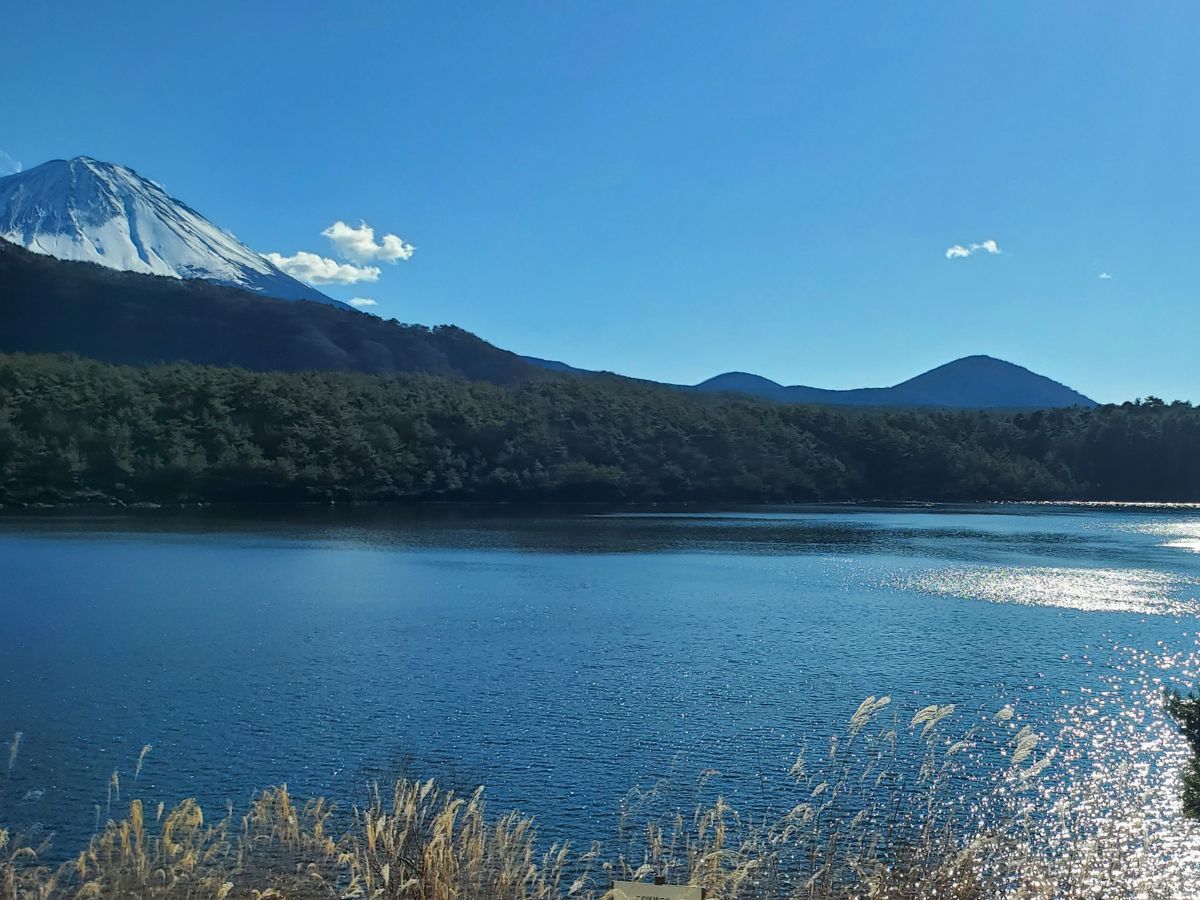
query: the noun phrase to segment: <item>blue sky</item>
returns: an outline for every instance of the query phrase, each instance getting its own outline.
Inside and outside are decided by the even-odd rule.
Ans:
[[[1200,400],[1196,315],[1200,205],[1200,7],[1193,3],[1117,4],[1031,2],[949,7],[938,3],[652,2],[432,3],[125,3],[9,4],[0,38],[0,150],[25,167],[80,153],[133,166],[261,252],[338,257],[324,231],[338,220],[415,244],[411,259],[375,260],[379,281],[322,287],[334,297],[372,297],[377,314],[410,322],[459,324],[508,349],[659,380],[694,382],[726,370],[750,370],[782,382],[839,388],[891,384],[957,356],[984,352],[1028,366],[1105,401],[1148,395]],[[948,258],[949,247],[998,246]]]

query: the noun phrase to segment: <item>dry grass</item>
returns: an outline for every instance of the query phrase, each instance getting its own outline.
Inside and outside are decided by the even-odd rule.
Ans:
[[[6,775],[10,775],[16,763],[18,757],[23,735],[18,730],[14,735],[11,741],[7,743],[8,749],[8,757],[7,762]]]
[[[741,817],[720,795],[667,817],[641,815],[645,793],[627,803],[616,843],[579,849],[539,841],[533,820],[515,813],[490,817],[481,789],[465,796],[441,790],[435,783],[401,780],[387,793],[376,790],[365,805],[337,813],[324,798],[297,804],[284,786],[261,791],[241,817],[230,810],[211,823],[195,801],[187,800],[167,812],[160,804],[149,819],[140,799],[127,803],[119,820],[109,820],[73,862],[54,868],[41,863],[44,852],[0,830],[0,900],[56,900],[60,898],[154,898],[223,900],[281,898],[388,898],[392,900],[601,900],[613,878],[638,880],[664,874],[668,881],[701,885],[717,900],[832,900],[836,898],[955,898],[1067,896],[1071,877],[1040,856],[1028,826],[1033,786],[1053,754],[1039,751],[1040,736],[1011,722],[1011,708],[950,738],[954,707],[933,705],[902,718],[885,697],[869,697],[853,715],[846,729],[818,753],[802,752],[789,772],[797,802],[780,816]],[[1112,891],[1091,896],[1126,896],[1119,863],[1111,876]],[[109,784],[115,809],[121,780],[115,772]],[[975,779],[972,791],[962,790],[967,775]],[[702,789],[719,773],[704,773]]]

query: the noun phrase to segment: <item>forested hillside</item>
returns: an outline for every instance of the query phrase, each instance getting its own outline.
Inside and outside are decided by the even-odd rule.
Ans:
[[[507,386],[422,375],[287,374],[176,364],[145,368],[121,367],[69,356],[0,355],[0,502],[144,501],[452,498],[515,499],[802,501],[863,499],[938,500],[1085,498],[1200,501],[1200,408],[1158,401],[1012,415],[957,411],[876,411],[771,404],[748,399],[696,396],[613,378],[549,378]]]
[[[254,370],[330,370],[368,372],[417,372],[460,376],[504,383],[541,375],[541,370],[457,327],[406,325],[351,310],[314,302],[277,300],[199,280],[185,280],[113,270],[84,262],[69,262],[35,254],[0,239],[0,352],[70,352],[110,362],[139,364],[185,360],[199,364],[243,366]]]

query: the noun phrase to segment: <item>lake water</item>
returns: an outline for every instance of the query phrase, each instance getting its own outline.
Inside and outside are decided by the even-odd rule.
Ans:
[[[0,818],[28,829],[54,830],[56,845],[69,854],[91,830],[115,769],[127,793],[169,803],[192,795],[215,807],[243,803],[254,788],[286,781],[294,792],[357,798],[372,779],[402,774],[439,777],[455,785],[486,784],[493,806],[537,814],[547,837],[597,838],[611,831],[619,802],[632,786],[718,770],[720,790],[736,804],[771,806],[799,747],[838,733],[865,695],[888,694],[905,715],[930,702],[955,703],[964,722],[986,718],[1008,703],[1063,751],[1046,775],[1064,784],[1137,757],[1138,769],[1117,781],[1172,816],[1175,771],[1185,746],[1158,709],[1158,685],[1195,680],[1200,586],[1200,512],[1189,509],[985,506],[960,508],[809,508],[621,512],[435,507],[0,515],[0,739],[23,732],[16,765],[0,783]],[[145,744],[153,745],[134,789],[135,760]]]

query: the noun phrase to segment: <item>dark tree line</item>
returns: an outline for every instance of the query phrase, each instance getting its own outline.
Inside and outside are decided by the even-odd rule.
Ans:
[[[767,403],[730,397],[703,397],[615,378],[553,378],[505,386],[425,375],[361,375],[341,373],[268,373],[180,364],[140,368],[116,366],[72,356],[0,355],[0,503],[446,498],[499,499],[806,501],[862,499],[903,500],[1062,499],[1200,500],[1200,408],[1157,401],[1018,414],[927,410],[874,411]]]

